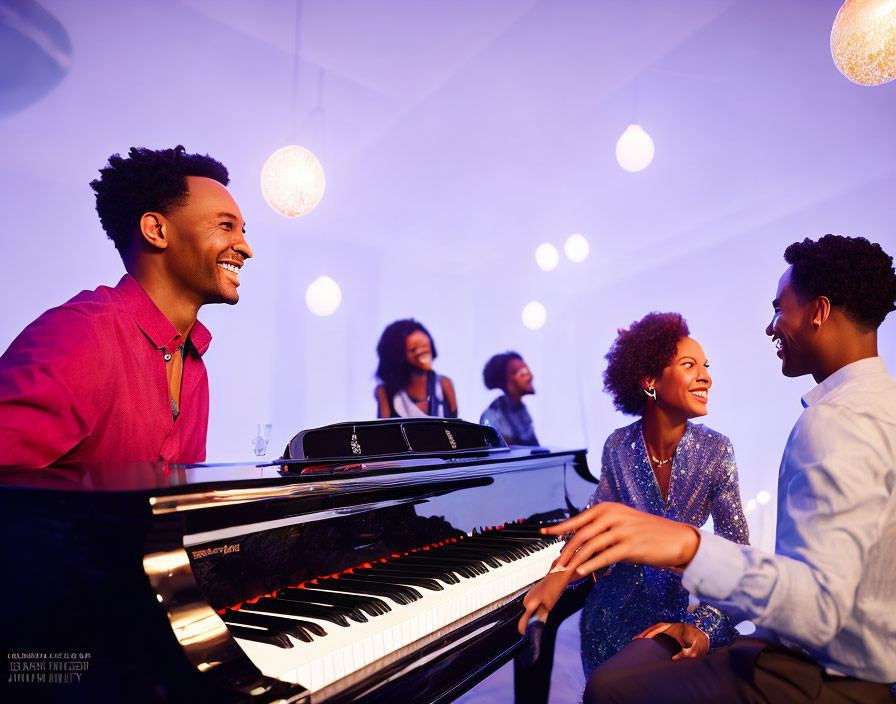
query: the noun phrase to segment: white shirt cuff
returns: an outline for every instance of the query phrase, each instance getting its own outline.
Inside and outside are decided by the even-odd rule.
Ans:
[[[701,530],[701,539],[699,547],[694,557],[682,575],[682,585],[691,593],[699,596],[722,600],[727,599],[737,587],[745,572],[746,560],[741,550],[741,546],[724,538]]]

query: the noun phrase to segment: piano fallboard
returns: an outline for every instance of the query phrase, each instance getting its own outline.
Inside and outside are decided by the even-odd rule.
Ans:
[[[351,630],[320,617],[283,616],[323,626],[327,636],[308,631],[310,643],[272,630],[280,646],[255,640],[269,630],[240,615],[238,625],[224,623],[236,613],[317,589],[339,603],[329,589],[351,587],[359,577],[383,581],[374,564],[388,577],[437,553],[467,560],[473,547],[501,543],[492,538],[505,529],[562,519],[591,492],[584,451],[505,449],[493,455],[386,459],[286,473],[280,466],[215,465],[179,466],[152,464],[66,468],[0,473],[0,523],[11,547],[8,564],[15,578],[4,583],[5,603],[16,605],[2,616],[2,640],[7,652],[46,654],[60,651],[89,653],[89,664],[77,683],[25,682],[9,684],[18,698],[76,701],[368,701],[450,701],[508,659],[523,644],[515,629],[528,579],[549,555],[527,546],[525,559],[496,563],[508,573],[491,571],[492,591],[511,590],[491,602],[475,603],[453,622],[454,601],[440,617],[426,608],[451,589],[473,591],[476,579],[464,577],[438,591],[412,585],[421,598],[418,606],[400,605],[381,595],[396,623],[412,620],[395,615],[417,609],[420,623],[391,654],[377,651],[368,662],[357,657],[362,647],[325,645]],[[290,653],[311,652],[315,647],[327,652],[322,666],[310,654],[308,667],[277,668]],[[367,623],[349,622],[382,650],[382,636],[371,626],[387,615],[367,616]],[[341,668],[337,674],[321,675],[323,666]],[[382,628],[400,634],[401,624]]]

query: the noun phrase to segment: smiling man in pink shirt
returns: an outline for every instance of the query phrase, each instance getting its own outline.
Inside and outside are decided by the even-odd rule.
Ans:
[[[209,406],[207,374],[202,359],[212,335],[196,318],[201,305],[238,302],[239,270],[252,253],[244,238],[245,226],[240,210],[225,187],[229,181],[227,169],[211,157],[188,153],[180,146],[162,151],[132,148],[126,158],[114,154],[91,185],[96,194],[96,206],[103,228],[120,253],[127,273],[114,288],[104,286],[83,292],[29,324],[0,358],[0,466],[38,468],[57,463],[156,461],[187,463],[204,461]]]

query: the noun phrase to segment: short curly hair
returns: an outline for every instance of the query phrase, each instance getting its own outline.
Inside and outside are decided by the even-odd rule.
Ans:
[[[149,211],[167,214],[173,209],[185,204],[188,193],[187,176],[208,177],[226,186],[229,182],[228,170],[224,165],[207,155],[188,154],[182,144],[172,149],[154,150],[132,147],[126,159],[115,153],[108,159],[108,165],[100,170],[100,178],[89,183],[96,196],[96,209],[103,228],[124,260],[127,255],[142,216]]]
[[[651,312],[638,321],[633,322],[628,329],[619,329],[617,337],[606,356],[608,364],[603,376],[605,389],[612,397],[615,408],[625,414],[636,415],[643,413],[647,398],[641,385],[644,379],[657,377],[674,359],[679,341],[690,335],[686,320],[679,313],[667,313]]]
[[[499,388],[506,392],[507,382],[507,370],[509,363],[513,360],[522,360],[522,356],[518,353],[513,351],[509,351],[492,356],[488,361],[483,370],[483,380],[487,389],[495,389]]]
[[[785,261],[792,265],[791,282],[796,294],[813,299],[822,296],[828,297],[832,306],[841,307],[845,315],[865,331],[876,330],[891,311],[896,310],[896,274],[893,267],[893,259],[879,245],[864,238],[827,234],[816,242],[808,238],[790,245],[784,252]]]
[[[437,350],[432,336],[424,326],[413,318],[394,321],[385,328],[377,345],[377,351],[379,362],[375,375],[383,384],[387,395],[390,399],[399,391],[407,387],[411,378],[411,366],[407,361],[406,339],[414,332],[421,331],[430,339],[433,359],[437,358]]]

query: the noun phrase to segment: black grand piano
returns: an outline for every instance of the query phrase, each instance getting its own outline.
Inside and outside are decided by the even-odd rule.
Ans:
[[[539,534],[538,526],[566,518],[593,488],[583,451],[507,447],[494,429],[457,420],[417,419],[338,424],[297,434],[278,461],[267,465],[166,465],[88,466],[0,472],[0,518],[5,545],[0,635],[8,666],[2,701],[301,702],[450,702],[506,662],[527,645],[515,629],[524,593],[545,574],[560,548],[559,540]]]

